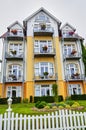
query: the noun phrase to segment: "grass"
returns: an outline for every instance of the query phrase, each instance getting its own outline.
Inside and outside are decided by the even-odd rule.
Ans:
[[[22,103],[20,104],[12,104],[11,108],[12,106],[12,110],[14,113],[25,114],[32,115],[36,115],[45,114],[46,113],[47,115],[48,112],[43,112],[33,111],[32,108],[36,105],[33,103]],[[0,103],[0,114],[4,114],[6,111],[8,107],[8,105],[1,105]],[[83,106],[84,106],[84,110],[81,110],[79,111],[86,112],[86,101],[84,100],[80,101],[76,101],[79,102],[80,105]]]

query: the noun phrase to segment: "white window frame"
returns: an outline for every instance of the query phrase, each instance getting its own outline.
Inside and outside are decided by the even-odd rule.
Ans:
[[[43,68],[44,71],[43,72],[48,72],[50,74],[48,75],[53,75],[54,73],[54,64],[49,62],[38,62],[40,63],[35,63],[34,67],[35,71],[35,76],[38,76],[42,75],[41,69],[43,66],[44,69]],[[47,67],[47,71],[46,70]],[[43,65],[43,64],[44,64],[45,65]]]
[[[52,85],[46,85],[48,84],[44,85],[35,85],[35,96],[53,96],[52,87]],[[40,94],[37,94],[37,90],[38,92]],[[46,92],[49,90],[49,93]]]
[[[68,87],[68,95],[70,96],[76,94],[76,95],[81,94],[82,94],[82,89],[80,84],[69,84]]]
[[[17,87],[13,86],[9,86],[7,89],[7,97],[13,97],[12,92],[13,91],[17,92],[16,93],[16,97],[21,97],[21,86],[15,86]]]
[[[47,52],[52,52],[53,51],[52,47],[53,49],[52,40],[35,40],[34,43],[34,52],[37,53],[43,53],[43,51],[42,47],[47,46],[48,48]]]

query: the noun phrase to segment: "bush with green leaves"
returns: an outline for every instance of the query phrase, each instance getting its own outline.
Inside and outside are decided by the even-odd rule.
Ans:
[[[75,101],[70,100],[66,100],[68,101],[65,101],[65,104],[72,106],[73,105]]]
[[[24,103],[28,103],[28,99],[26,98],[25,98],[21,101]]]
[[[35,105],[35,107],[39,108],[39,109],[43,108],[48,104],[44,101],[38,101]]]

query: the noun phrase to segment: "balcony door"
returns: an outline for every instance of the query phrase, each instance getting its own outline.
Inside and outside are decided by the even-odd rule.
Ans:
[[[51,40],[45,41],[47,40],[39,40],[41,41],[35,40],[34,47],[34,52],[37,53],[43,53],[47,52],[48,53],[52,52],[52,41]],[[47,49],[45,50],[43,49],[46,45]]]
[[[67,55],[65,56],[69,55],[68,56],[71,55],[72,50],[75,50],[75,45],[73,44],[71,45],[64,45],[64,55]]]
[[[79,64],[71,64],[73,63],[67,65],[67,74],[71,76],[74,74],[79,72],[78,65]]]
[[[18,65],[14,64],[16,65],[11,65],[8,67],[8,71],[9,77],[10,77],[14,80],[19,80],[20,77],[21,79],[22,73],[22,66],[20,65]]]
[[[11,55],[15,54],[16,55],[21,55],[23,51],[22,43],[17,44],[13,43],[10,43],[9,47],[9,51]],[[17,53],[12,53],[15,51]]]

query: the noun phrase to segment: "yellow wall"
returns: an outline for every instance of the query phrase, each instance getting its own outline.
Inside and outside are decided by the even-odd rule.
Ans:
[[[3,84],[1,82],[0,84],[0,97],[2,97],[2,88]]]
[[[26,50],[27,48],[26,59],[26,81],[32,81],[33,77],[33,70],[34,66],[33,57],[34,56],[33,53],[33,38],[31,37],[27,37],[27,45]]]
[[[56,51],[56,55],[55,59],[56,57],[55,64],[56,62],[55,66],[56,64],[56,69],[58,73],[58,80],[62,80],[62,65],[61,60],[60,47],[59,37],[54,37],[54,42]]]

